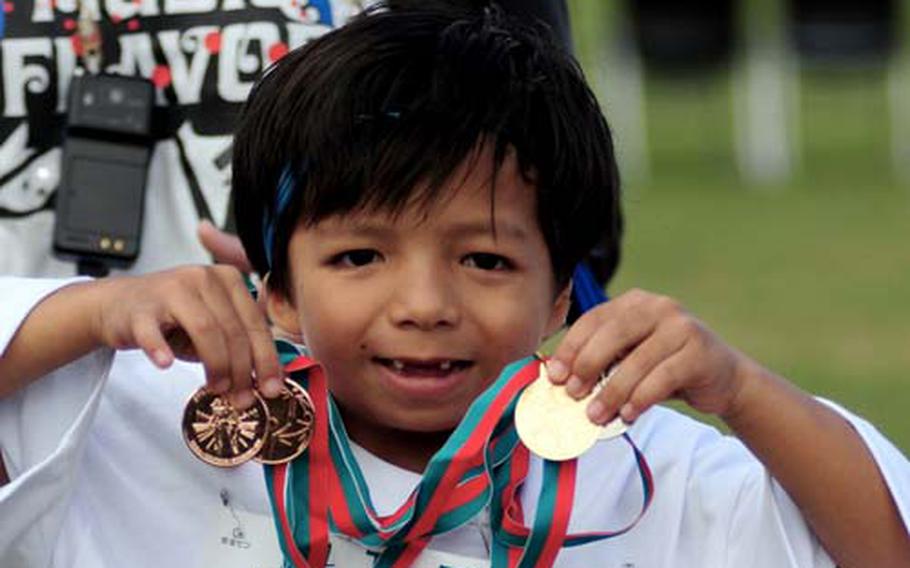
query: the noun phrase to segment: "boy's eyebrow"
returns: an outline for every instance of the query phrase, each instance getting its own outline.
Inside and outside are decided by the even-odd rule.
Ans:
[[[317,224],[313,230],[318,234],[329,235],[336,235],[340,234],[379,238],[387,236],[393,232],[393,228],[389,225],[385,223],[347,222],[343,223],[329,223]]]
[[[447,232],[456,237],[467,237],[481,235],[495,234],[497,238],[504,237],[512,238],[518,240],[522,240],[528,238],[528,232],[519,224],[514,223],[497,219],[493,225],[488,221],[456,223],[447,228]]]

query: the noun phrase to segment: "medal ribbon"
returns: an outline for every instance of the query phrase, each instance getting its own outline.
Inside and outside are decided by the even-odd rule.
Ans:
[[[379,515],[372,504],[369,489],[353,455],[338,409],[330,397],[322,368],[306,357],[297,357],[286,366],[287,373],[309,392],[315,407],[315,430],[309,450],[289,464],[265,466],[266,479],[286,566],[297,568],[324,567],[328,556],[328,530],[342,534],[377,552],[374,568],[397,568],[411,565],[433,536],[462,526],[490,503],[494,539],[491,560],[493,568],[551,567],[562,546],[575,546],[625,533],[642,517],[653,497],[653,482],[646,461],[627,435],[623,437],[632,446],[643,484],[644,501],[640,514],[627,526],[617,531],[568,535],[568,523],[574,498],[576,459],[562,462],[545,461],[537,511],[531,527],[525,527],[519,492],[528,471],[529,452],[520,442],[514,428],[513,416],[519,393],[539,376],[539,362],[529,357],[507,367],[494,384],[478,397],[442,448],[431,459],[418,486],[398,509],[387,515]]]

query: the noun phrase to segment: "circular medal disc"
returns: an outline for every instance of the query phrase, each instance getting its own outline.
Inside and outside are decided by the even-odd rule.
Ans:
[[[630,426],[619,416],[618,416],[603,426],[599,435],[599,440],[608,440],[621,435],[627,431]],[[618,368],[618,363],[612,365],[606,372],[602,374],[600,379],[593,392],[599,392],[614,376]]]
[[[514,418],[517,432],[521,440],[534,454],[549,460],[562,461],[578,457],[596,443],[603,428],[591,422],[584,411],[594,392],[581,400],[575,400],[566,393],[564,385],[555,385],[550,382],[545,365],[540,363],[540,376],[523,391],[516,406]]]
[[[231,467],[239,465],[249,460],[258,453],[264,443],[268,425],[268,409],[257,393],[256,402],[247,410],[237,410],[225,398],[211,393],[203,387],[196,391],[188,402],[185,408],[182,426],[185,442],[194,455],[208,464],[223,467]]]
[[[608,440],[621,435],[628,430],[629,426],[621,417],[617,416],[617,417],[602,427],[599,436],[599,440]]]
[[[303,453],[309,445],[314,431],[315,409],[311,399],[305,389],[292,380],[285,378],[285,388],[279,396],[271,399],[264,399],[269,411],[269,425],[264,444],[254,460],[266,464],[279,464],[289,462]]]

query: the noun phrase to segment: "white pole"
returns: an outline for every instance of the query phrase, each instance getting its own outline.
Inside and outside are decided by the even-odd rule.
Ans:
[[[773,17],[762,23],[760,18],[750,17],[752,3],[746,2],[741,20],[741,30],[744,46],[744,55],[732,74],[734,144],[738,166],[744,178],[755,185],[768,187],[789,179],[798,158],[799,90],[799,72],[797,60],[789,51],[783,33],[782,9],[779,2]]]
[[[888,107],[892,161],[895,175],[904,182],[910,181],[910,48],[906,45],[908,40],[906,31],[910,29],[910,1],[905,0],[898,7],[899,13],[898,22],[898,48],[892,56],[887,71],[887,81]]]

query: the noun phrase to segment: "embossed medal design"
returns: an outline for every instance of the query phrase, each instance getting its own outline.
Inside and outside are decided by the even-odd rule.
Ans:
[[[260,451],[254,458],[258,462],[268,464],[277,464],[289,462],[304,452],[308,447],[313,434],[315,413],[314,406],[306,390],[291,379],[285,379],[285,388],[281,395],[271,399],[265,399],[269,415],[269,426],[265,441]]]
[[[592,397],[596,395],[596,390],[582,400],[575,400],[566,393],[564,385],[556,385],[550,382],[545,364],[541,361],[538,379],[531,383],[521,394],[516,407],[514,416],[517,433],[524,444],[535,454],[543,458],[556,461],[562,461],[578,457],[595,444],[602,433],[602,427],[591,422],[587,417],[585,410]]]
[[[248,461],[260,451],[265,441],[269,419],[267,407],[257,393],[254,405],[245,410],[237,410],[225,398],[211,393],[203,387],[196,391],[186,405],[182,426],[184,438],[192,453],[206,463],[221,467],[232,467]]]

